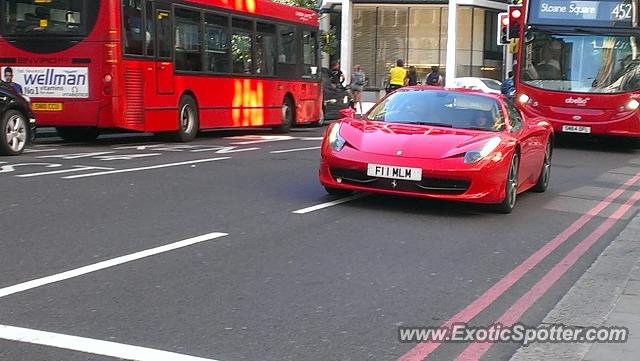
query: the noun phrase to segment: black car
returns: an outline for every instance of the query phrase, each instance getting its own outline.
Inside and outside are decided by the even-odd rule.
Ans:
[[[324,120],[327,121],[342,118],[339,111],[350,107],[353,108],[354,104],[352,96],[349,90],[334,80],[329,69],[325,68],[322,68],[322,78],[323,100],[323,110]]]
[[[35,118],[32,112],[29,99],[15,92],[11,85],[3,81],[0,81],[0,155],[17,155],[22,153],[26,145],[30,143],[35,137]]]

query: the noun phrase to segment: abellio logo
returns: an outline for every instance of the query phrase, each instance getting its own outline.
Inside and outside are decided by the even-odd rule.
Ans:
[[[580,106],[586,106],[588,102],[591,98],[587,97],[586,98],[580,97],[575,97],[577,98],[571,97],[565,99],[565,103],[568,104]]]

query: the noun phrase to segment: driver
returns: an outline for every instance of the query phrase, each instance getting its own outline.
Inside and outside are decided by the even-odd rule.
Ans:
[[[490,129],[493,125],[490,120],[488,116],[483,112],[481,113],[480,113],[475,117],[474,122],[475,123],[473,126],[478,128],[485,129]]]

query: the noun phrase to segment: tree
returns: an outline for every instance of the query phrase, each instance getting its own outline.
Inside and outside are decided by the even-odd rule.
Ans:
[[[317,0],[272,0],[272,1],[281,3],[294,6],[302,7],[313,10],[317,10],[318,6],[318,4]]]

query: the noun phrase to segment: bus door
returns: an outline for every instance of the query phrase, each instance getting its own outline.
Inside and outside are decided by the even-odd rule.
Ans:
[[[155,10],[155,24],[158,54],[158,60],[156,63],[156,85],[158,94],[171,94],[174,92],[173,79],[173,56],[172,52],[173,48],[172,25],[172,14],[170,5],[157,2]]]

